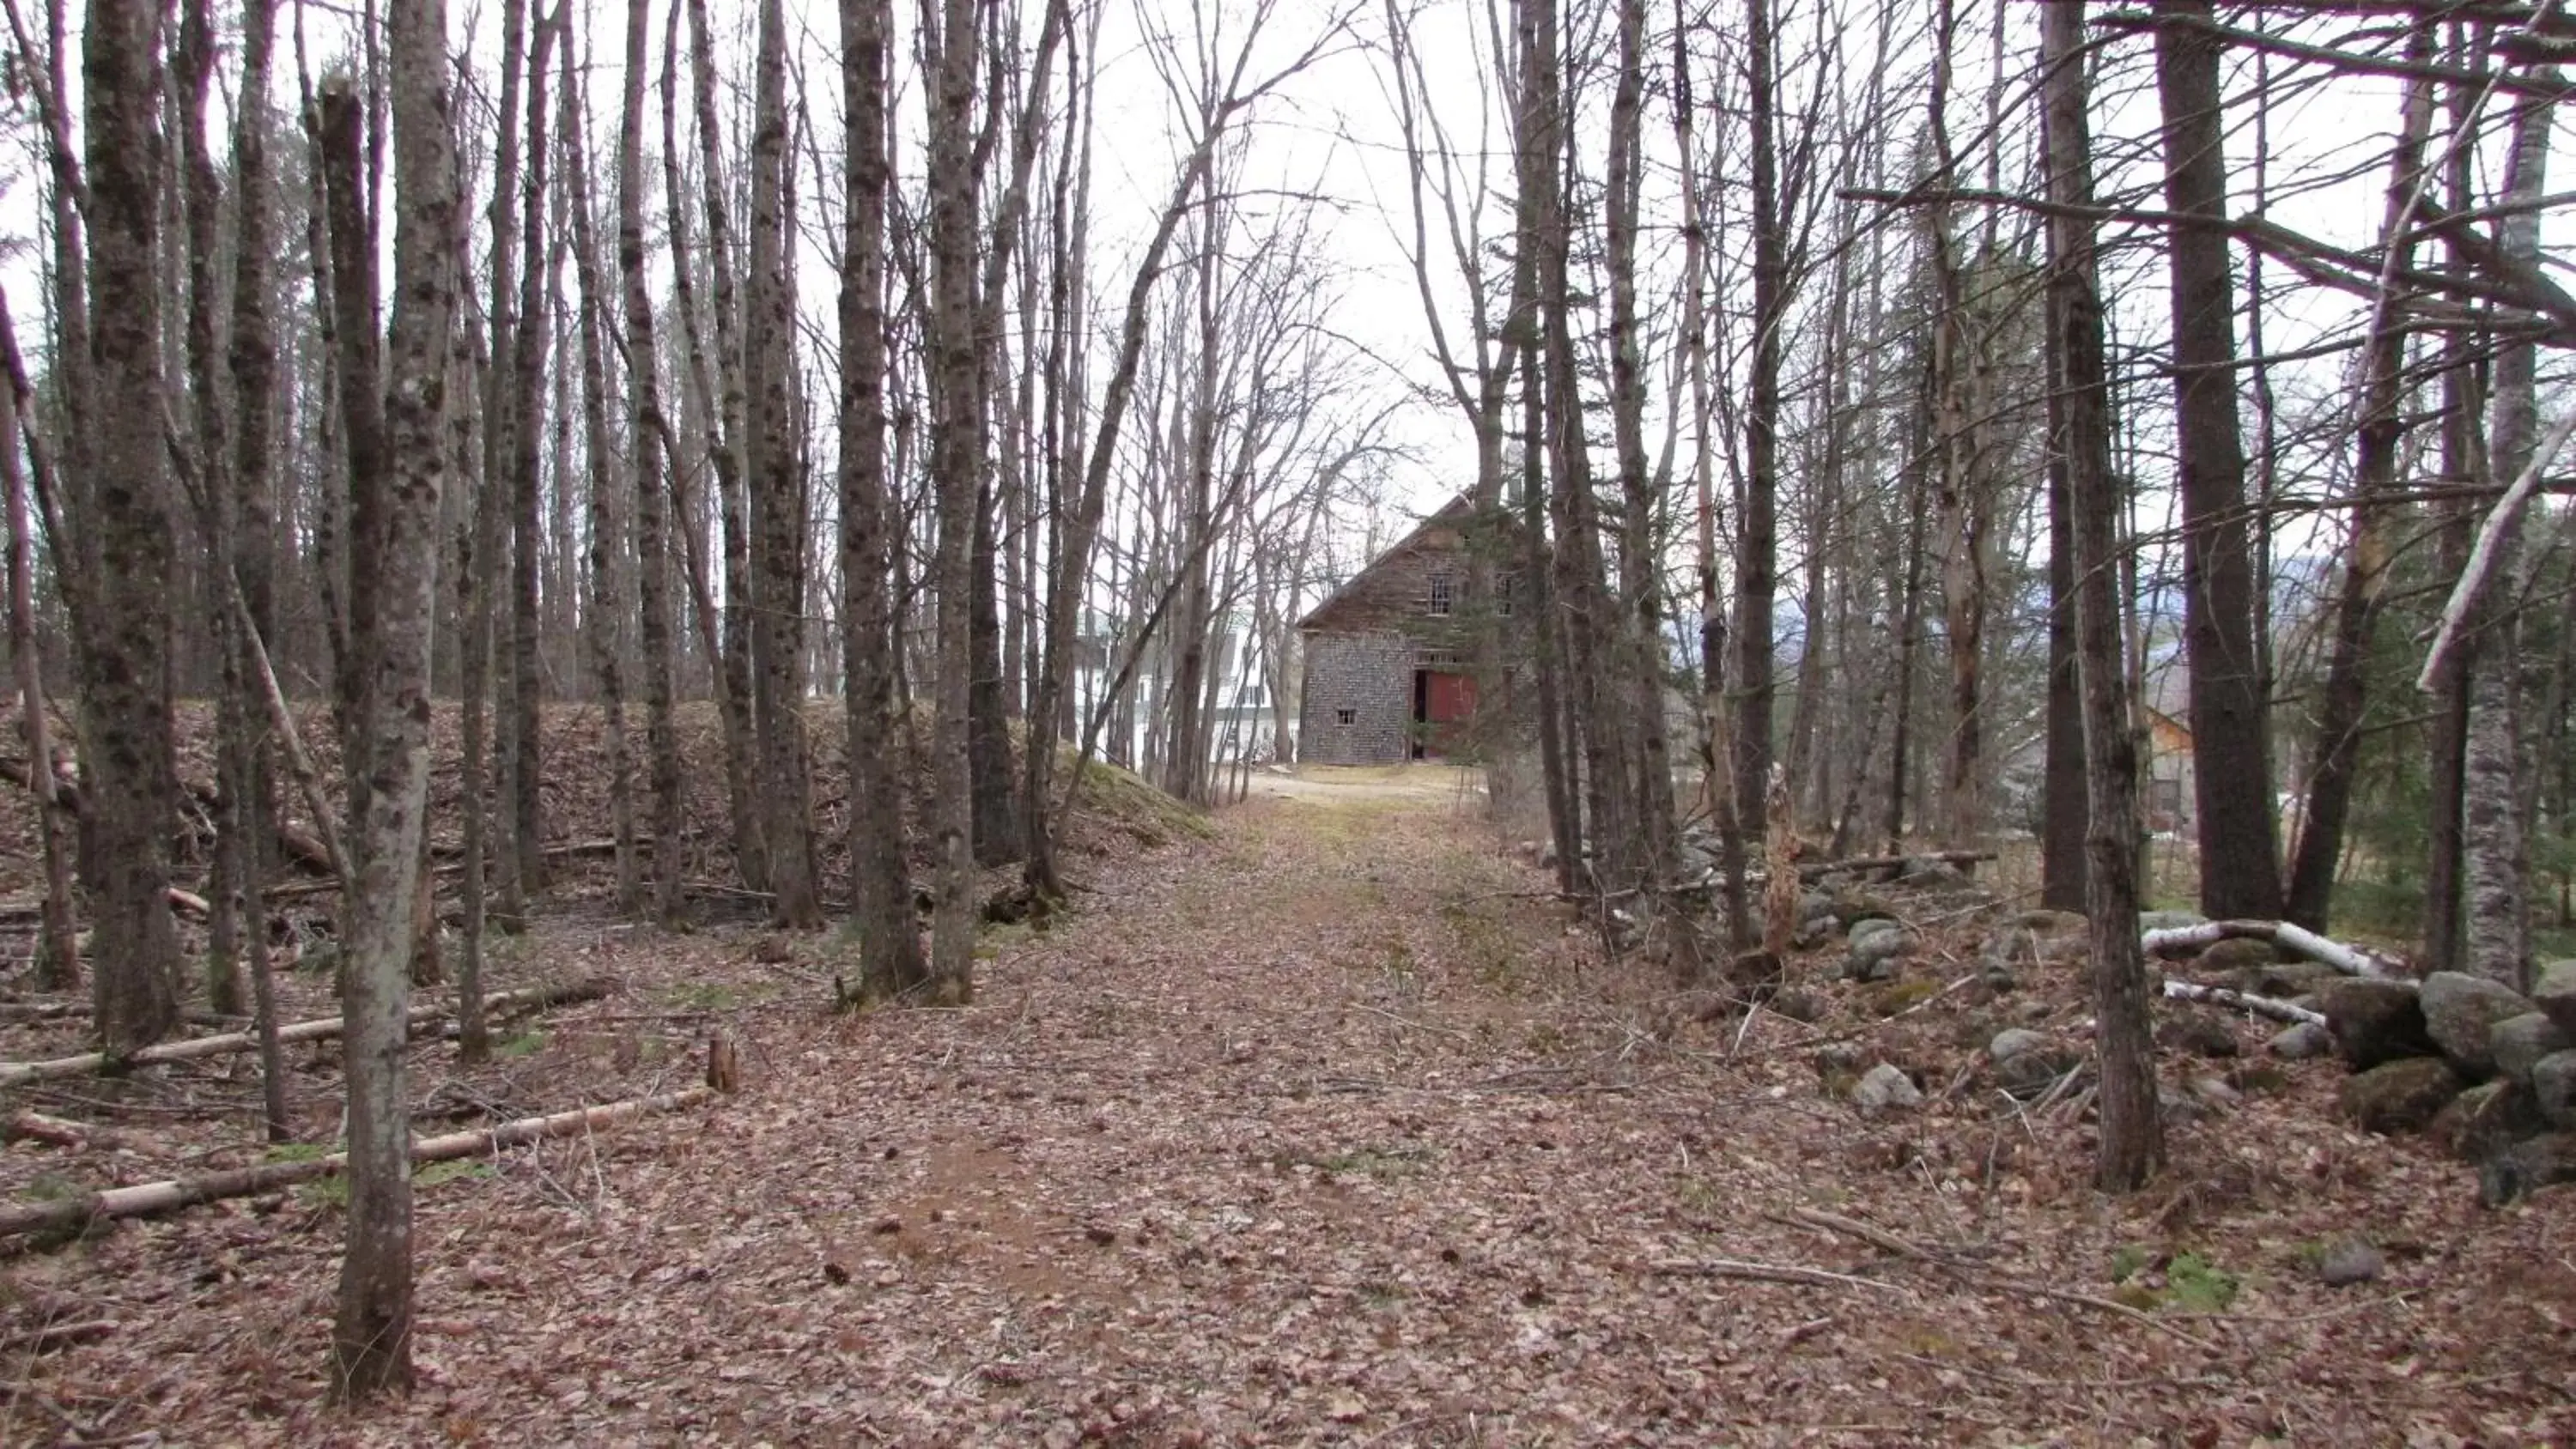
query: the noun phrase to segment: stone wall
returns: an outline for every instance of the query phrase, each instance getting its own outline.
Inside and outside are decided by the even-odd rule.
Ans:
[[[1404,634],[1384,631],[1363,633],[1309,633],[1305,638],[1305,666],[1299,729],[1300,760],[1319,764],[1393,764],[1410,759],[1414,641]]]

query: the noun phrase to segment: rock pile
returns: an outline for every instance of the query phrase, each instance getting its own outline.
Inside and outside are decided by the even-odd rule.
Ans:
[[[2419,984],[2346,978],[2325,983],[2314,995],[2318,1009],[2326,1015],[2335,1050],[2355,1071],[2340,1092],[2343,1111],[2366,1131],[2390,1134],[2425,1130],[2457,1157],[2482,1164],[2482,1195],[2492,1206],[2559,1181],[2576,1181],[2576,958],[2544,966],[2529,998],[2495,981],[2459,972],[2435,972]]]

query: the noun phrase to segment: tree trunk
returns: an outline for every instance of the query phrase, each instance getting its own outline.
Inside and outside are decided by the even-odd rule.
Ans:
[[[2046,704],[2043,770],[2041,905],[2047,909],[2082,912],[2087,907],[2086,841],[2088,805],[2081,684],[2077,663],[2073,526],[2065,436],[2068,423],[2064,390],[2053,383],[2048,392],[2050,447],[2046,488],[2049,535]],[[2062,337],[2054,326],[2047,331],[2052,378],[2063,376]]]
[[[759,734],[753,677],[751,597],[759,585],[751,578],[745,515],[745,471],[758,466],[749,457],[743,311],[737,301],[732,236],[721,156],[714,59],[705,0],[685,0],[691,36],[693,102],[700,154],[716,363],[712,390],[694,328],[694,302],[682,291],[682,312],[690,321],[692,377],[708,419],[718,518],[721,524],[726,584],[718,698],[729,711],[729,786],[739,875],[754,889],[771,888],[764,828],[758,805],[763,790],[758,777],[766,767]],[[695,261],[684,246],[679,216],[683,206],[675,189],[672,202],[675,267],[684,279]],[[676,185],[678,152],[666,112],[666,166]]]
[[[2501,537],[2500,586],[2487,590],[2476,614],[2476,648],[2466,662],[2468,704],[2462,787],[2462,849],[2466,907],[2463,970],[2527,991],[2530,972],[2528,839],[2523,805],[2523,767],[2519,699],[2521,598],[2526,565],[2510,534]],[[2537,347],[2526,335],[2503,342],[2495,358],[2490,416],[2488,477],[2499,483],[2517,478],[2534,458],[2538,431]],[[2545,186],[2553,107],[2536,103],[2520,111],[2513,132],[2498,243],[2507,256],[2540,259],[2539,210]]]
[[[2168,207],[2185,221],[2168,236],[2182,517],[2184,625],[2200,858],[2200,910],[2210,917],[2277,917],[2281,898],[2266,700],[2260,690],[2244,510],[2244,457],[2238,417],[2233,280],[2224,221],[2227,183],[2219,67],[2221,43],[2193,24],[2211,20],[2209,0],[2157,0],[2156,48]]]
[[[180,953],[166,894],[170,875],[168,825],[178,802],[169,678],[170,582],[174,561],[167,460],[159,427],[133,421],[96,431],[83,451],[94,472],[77,485],[84,507],[71,521],[90,547],[82,591],[95,610],[83,650],[80,724],[85,795],[83,864],[95,917],[93,991],[97,1029],[110,1050],[136,1049],[164,1036],[176,1022]],[[90,386],[150,419],[162,405],[160,221],[160,6],[139,0],[96,0],[87,6],[83,51],[90,296],[99,300],[91,325]]]
[[[350,1206],[332,1364],[335,1392],[350,1399],[409,1386],[412,1309],[410,1148],[404,1061],[412,900],[428,886],[419,866],[428,787],[429,669],[439,503],[447,472],[444,409],[462,244],[449,99],[444,0],[416,0],[391,14],[391,52],[396,169],[395,302],[386,397],[387,468],[356,486],[379,493],[383,520],[375,636],[364,641],[368,667],[364,768],[368,807],[353,845],[357,875],[347,913],[348,993],[346,1005]]]
[[[627,731],[625,678],[618,624],[626,615],[618,561],[622,555],[617,467],[611,443],[603,333],[610,314],[593,221],[579,77],[572,46],[564,47],[562,119],[578,300],[574,327],[580,343],[580,374],[585,454],[589,475],[586,644],[604,718],[611,787],[610,801],[619,911],[630,916],[643,912],[643,880],[636,838],[632,755]],[[640,375],[654,365],[650,352],[630,353],[630,370]],[[558,479],[558,489],[569,488],[569,479]]]
[[[551,330],[545,291],[555,263],[545,225],[551,149],[547,143],[547,91],[552,47],[567,16],[559,7],[554,17],[540,15],[532,34],[526,81],[524,182],[519,205],[521,268],[512,349],[507,478],[510,604],[506,674],[507,712],[497,711],[501,912],[511,930],[525,928],[528,893],[542,888],[540,697],[542,675],[540,597],[544,387]]]
[[[1739,831],[1745,839],[1761,839],[1766,833],[1767,778],[1772,762],[1772,735],[1776,505],[1783,341],[1788,301],[1787,255],[1778,176],[1773,12],[1771,0],[1746,0],[1745,43],[1750,158],[1753,334],[1745,428],[1745,484],[1736,548],[1733,793]]]
[[[889,0],[842,0],[843,80],[846,119],[844,245],[840,310],[842,384],[839,463],[844,679],[850,806],[847,812],[854,921],[860,940],[862,993],[873,1000],[898,998],[919,990],[927,980],[906,862],[898,730],[892,715],[892,613],[887,580],[895,538],[885,470],[886,413],[885,214],[891,177],[887,153]]]
[[[749,306],[744,319],[750,398],[746,450],[752,546],[750,643],[755,696],[754,723],[760,762],[758,785],[773,923],[802,930],[822,924],[813,866],[810,794],[802,714],[803,510],[792,392],[794,304],[787,268],[785,20],[780,0],[764,0],[760,13],[749,238]]]
[[[685,854],[682,768],[676,730],[674,666],[669,575],[670,545],[660,461],[670,450],[670,426],[661,404],[654,322],[644,258],[642,137],[650,0],[629,0],[619,141],[617,253],[628,364],[628,426],[630,465],[633,471],[640,643],[646,715],[654,916],[667,928],[681,923]]]
[[[930,479],[938,522],[934,574],[938,648],[931,831],[938,868],[929,996],[935,1004],[961,1004],[970,999],[975,917],[972,777],[968,727],[972,672],[972,547],[982,462],[976,339],[973,335],[977,192],[972,130],[977,73],[979,13],[972,0],[942,0],[935,16],[925,7],[924,67],[929,115],[929,205],[930,292],[925,339],[932,405]]]
[[[2064,211],[2049,218],[2049,316],[2059,368],[2052,391],[2064,397],[2058,441],[2064,453],[2073,526],[2078,648],[2088,792],[2088,904],[2100,1083],[2096,1184],[2108,1192],[2135,1190],[2153,1176],[2163,1156],[2145,964],[2139,936],[2135,838],[2135,754],[2125,715],[2125,670],[2115,563],[2118,517],[2127,504],[2111,471],[2106,365],[2093,224],[2079,217],[2093,206],[2086,105],[2082,0],[2048,0],[2042,9],[2047,193]]]
[[[21,727],[29,764],[27,782],[35,801],[46,885],[35,966],[37,984],[52,990],[68,990],[78,985],[79,967],[71,876],[70,813],[58,794],[39,643],[35,628],[33,528],[17,437],[0,435],[0,488],[4,488],[8,536],[9,641],[21,709]],[[7,411],[22,429],[34,425],[13,403]],[[0,314],[6,314],[5,299],[0,299]]]

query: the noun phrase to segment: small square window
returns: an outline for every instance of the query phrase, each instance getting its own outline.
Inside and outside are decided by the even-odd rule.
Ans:
[[[1454,605],[1454,586],[1450,575],[1444,572],[1432,574],[1429,579],[1428,596],[1428,613],[1435,616],[1446,616],[1452,613]]]
[[[1496,613],[1502,617],[1511,617],[1514,612],[1518,581],[1517,573],[1506,572],[1497,576],[1495,583],[1495,601]]]
[[[1343,707],[1336,710],[1336,724],[1343,726],[1351,726],[1356,724],[1356,709],[1351,707]]]

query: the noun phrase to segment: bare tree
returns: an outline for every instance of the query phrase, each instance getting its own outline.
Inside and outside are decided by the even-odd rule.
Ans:
[[[396,6],[391,19],[392,108],[396,175],[395,297],[386,398],[387,446],[383,473],[354,481],[383,495],[375,635],[363,641],[369,657],[364,736],[367,809],[353,843],[357,876],[348,915],[349,985],[344,1011],[349,1087],[349,1234],[333,1341],[333,1382],[337,1393],[354,1398],[409,1385],[412,1312],[409,1104],[404,1085],[412,898],[428,888],[420,851],[427,811],[430,648],[439,506],[447,470],[445,411],[461,242],[443,0]]]
[[[628,364],[628,448],[634,482],[633,499],[651,814],[654,915],[667,926],[679,922],[684,871],[682,772],[675,717],[675,688],[669,577],[670,541],[661,461],[671,452],[670,424],[661,402],[654,316],[645,274],[642,140],[650,0],[629,0],[626,36],[624,82],[619,136],[617,253]]]
[[[2168,238],[2184,545],[2182,583],[2200,861],[2200,908],[2213,918],[2276,918],[2281,900],[2267,705],[2259,687],[2244,504],[2245,463],[2238,411],[2233,280],[2225,223],[2227,179],[2219,66],[2221,44],[2194,24],[2210,19],[2209,0],[2156,0],[2155,15],[2193,23],[2160,25],[2155,37],[2168,207],[2176,219]]]
[[[2092,189],[2082,0],[2047,0],[2042,11],[2043,94],[2048,199],[2058,207],[2049,218],[2049,333],[2057,447],[2063,459],[2070,507],[2088,795],[2087,876],[2101,1104],[2096,1179],[2104,1190],[2127,1191],[2143,1185],[2160,1165],[2163,1151],[2144,965],[2137,920],[2134,747],[2125,718],[2126,687],[2115,560],[2119,514],[2126,504],[2111,470],[2108,385],[2092,209]]]
[[[69,521],[88,541],[81,592],[95,615],[84,624],[80,729],[85,772],[83,874],[95,912],[93,994],[99,1036],[112,1052],[135,1049],[163,1037],[177,1021],[178,940],[167,897],[171,869],[167,826],[178,805],[169,678],[170,582],[174,563],[168,464],[159,428],[147,425],[104,428],[88,438],[84,461],[94,472],[76,488],[81,505]],[[144,0],[101,0],[88,6],[83,42],[89,297],[94,298],[87,383],[104,396],[158,410],[162,397],[160,230],[161,130],[160,6]]]

